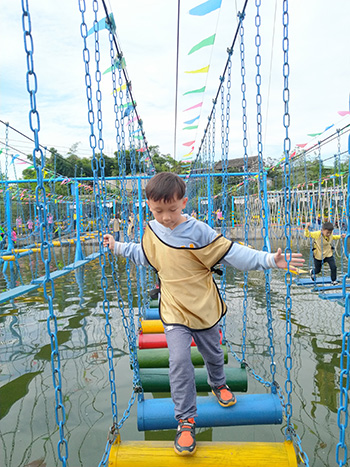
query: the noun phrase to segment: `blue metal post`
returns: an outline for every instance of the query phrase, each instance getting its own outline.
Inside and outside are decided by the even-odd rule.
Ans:
[[[207,177],[207,186],[208,210],[208,225],[211,227],[213,227],[213,220],[212,216],[213,208],[213,202],[211,194],[211,178],[209,174]]]
[[[232,205],[231,209],[232,223],[232,228],[236,227],[235,226],[234,215],[234,196],[232,196],[231,201],[231,207]]]
[[[269,207],[267,197],[267,175],[265,171],[263,174],[263,180],[264,200],[264,206],[265,216],[263,220],[264,224],[265,234],[266,232],[265,239],[265,245],[267,249],[268,252],[271,252],[271,247],[269,237]]]
[[[75,194],[76,216],[76,236],[77,238],[76,243],[75,258],[75,262],[82,260],[84,257],[82,250],[81,243],[80,233],[81,221],[80,223],[81,217],[80,209],[79,192],[79,185],[77,181],[76,180],[74,185],[75,189]]]
[[[139,207],[138,205],[139,218],[139,222],[140,240],[143,236],[143,216],[142,197],[142,191],[141,178],[138,178],[138,199]]]
[[[6,225],[7,237],[8,241],[7,252],[11,252],[14,246],[11,233],[12,232],[11,227],[11,200],[9,187],[8,183],[5,183],[5,205]],[[7,268],[8,261],[5,261],[3,267],[3,272],[4,274]]]

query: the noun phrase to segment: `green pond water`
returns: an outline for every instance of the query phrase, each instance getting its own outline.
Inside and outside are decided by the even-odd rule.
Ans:
[[[61,465],[57,456],[58,430],[55,419],[55,399],[51,366],[51,349],[47,328],[48,306],[41,288],[0,306],[0,467],[43,466],[53,467]],[[101,268],[97,260],[56,280],[54,306],[58,324],[58,337],[61,365],[63,399],[66,412],[65,435],[68,442],[68,465],[90,467],[98,465],[103,454],[112,417],[102,293],[101,288]],[[312,467],[336,466],[336,446],[339,440],[339,429],[337,423],[341,347],[342,343],[341,325],[344,308],[335,301],[322,300],[310,288],[293,285],[292,290],[292,420]],[[266,323],[264,272],[249,272],[249,288],[246,348],[246,358],[252,368],[264,379],[270,380],[269,340]],[[114,289],[111,283],[111,269],[107,265],[106,272],[110,283],[107,294],[111,309],[111,324],[117,392],[118,417],[122,417],[132,393],[132,379],[127,342]],[[273,270],[271,274],[271,300],[274,330],[275,360],[277,367],[276,379],[283,388],[286,376],[285,363],[285,287],[284,271]],[[229,427],[198,430],[198,440],[226,441],[284,441],[285,423],[281,425]],[[243,298],[243,273],[229,269],[227,273],[226,301],[228,306],[227,336],[235,352],[241,355]],[[137,430],[137,409],[135,404],[121,430],[121,440],[173,439],[174,431],[144,433]],[[30,265],[25,259],[21,268],[22,281],[29,283],[33,269],[42,267],[32,257]],[[125,259],[118,259],[118,268],[123,297],[127,301]],[[263,393],[267,390],[253,378],[248,376],[248,393]],[[8,270],[8,276],[0,281],[2,291],[11,278]],[[229,355],[229,366],[239,366],[233,356]],[[133,267],[130,274],[135,278],[135,271]],[[305,257],[308,258],[308,250],[305,246]],[[340,270],[340,258],[336,259]],[[345,440],[349,444],[349,433]]]

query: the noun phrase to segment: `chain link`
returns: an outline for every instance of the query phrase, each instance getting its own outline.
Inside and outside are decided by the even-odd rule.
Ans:
[[[56,422],[59,428],[58,457],[64,467],[67,465],[68,453],[68,444],[64,432],[64,426],[66,421],[65,408],[63,403],[62,390],[61,365],[58,345],[57,328],[57,318],[54,311],[53,302],[55,295],[54,281],[50,278],[50,270],[51,252],[49,242],[49,232],[47,220],[47,206],[46,193],[43,181],[43,170],[45,166],[45,158],[39,143],[40,120],[36,102],[36,95],[38,87],[37,78],[34,69],[34,47],[31,24],[31,18],[29,10],[28,0],[22,0],[22,23],[24,35],[24,46],[27,57],[27,72],[26,76],[27,88],[30,98],[30,104],[29,121],[30,127],[34,134],[33,164],[37,175],[37,185],[35,191],[38,214],[40,226],[40,252],[42,261],[45,267],[45,272],[43,286],[45,299],[47,300],[49,309],[49,316],[47,319],[47,328],[51,343],[51,364],[53,384],[55,392],[55,412]]]

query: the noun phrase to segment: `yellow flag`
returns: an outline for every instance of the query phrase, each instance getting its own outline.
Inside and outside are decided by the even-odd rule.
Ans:
[[[197,70],[189,71],[185,71],[185,73],[207,73],[209,70],[210,65],[209,65],[205,67]]]

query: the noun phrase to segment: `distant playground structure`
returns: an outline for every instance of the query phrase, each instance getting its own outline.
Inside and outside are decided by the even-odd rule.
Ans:
[[[160,393],[168,392],[168,354],[157,302],[149,293],[157,285],[153,269],[134,266],[126,260],[127,294],[122,294],[117,261],[114,256],[103,248],[102,235],[112,229],[111,220],[117,215],[120,220],[121,241],[140,241],[150,216],[145,198],[144,184],[156,173],[141,121],[136,109],[130,83],[118,43],[115,23],[104,2],[94,1],[92,10],[88,10],[85,0],[79,2],[83,56],[87,102],[87,111],[90,133],[92,177],[63,177],[56,171],[46,167],[47,152],[40,144],[40,105],[36,106],[37,84],[29,2],[23,2],[24,53],[28,64],[27,79],[30,101],[29,126],[33,133],[33,179],[8,179],[8,168],[16,159],[10,150],[12,126],[4,124],[6,145],[4,151],[5,171],[0,182],[0,202],[2,289],[0,303],[13,301],[19,296],[42,287],[48,308],[48,330],[51,346],[51,361],[55,401],[52,414],[57,424],[57,454],[62,465],[67,466],[69,457],[64,399],[55,308],[55,279],[70,273],[90,261],[99,260],[101,268],[101,293],[106,323],[105,338],[111,395],[111,425],[106,446],[101,448],[101,465],[118,466],[174,466],[187,464],[186,459],[176,457],[168,441],[123,441],[122,426],[136,404],[138,431],[175,429],[176,425],[171,397],[159,397]],[[251,368],[244,350],[250,288],[247,272],[244,276],[242,352],[238,356],[226,338],[226,322],[222,322],[222,344],[225,348],[225,358],[235,358],[238,368],[227,368],[227,379],[234,390],[245,393],[238,396],[237,406],[222,409],[210,395],[198,396],[198,427],[283,424],[284,438],[279,442],[207,442],[199,445],[198,453],[190,460],[193,465],[217,466],[218,459],[225,459],[226,466],[296,466],[299,458],[306,466],[309,460],[293,422],[292,397],[292,285],[311,286],[325,298],[339,302],[344,306],[344,321],[349,315],[348,239],[350,234],[349,149],[341,148],[350,131],[350,123],[319,136],[319,141],[292,150],[289,135],[289,79],[288,2],[283,3],[283,43],[284,113],[280,119],[286,135],[281,143],[282,159],[272,167],[265,167],[262,143],[260,25],[259,1],[254,18],[255,37],[245,38],[246,1],[235,28],[232,46],[227,52],[227,61],[197,155],[183,162],[189,167],[181,175],[186,182],[189,201],[186,209],[227,237],[270,252],[272,243],[282,246],[286,254],[311,244],[303,235],[306,222],[317,231],[325,220],[333,223],[336,232],[346,233],[345,240],[336,245],[336,254],[341,264],[340,284],[336,294],[330,293],[328,270],[313,284],[309,278],[308,268],[294,275],[288,268],[285,272],[285,382],[278,384],[274,356],[274,340],[270,290],[270,271],[265,271],[267,344],[265,353],[270,367],[269,381],[259,375],[259,369]],[[111,76],[119,176],[105,177],[100,54],[110,55]],[[128,344],[133,383],[127,410],[119,418],[117,398],[118,382],[122,376],[113,370],[113,320],[122,319]],[[245,40],[255,41],[256,47],[256,165],[250,164],[247,147],[248,138],[246,101]],[[339,404],[339,443],[337,447],[337,465],[346,465],[347,394],[349,377],[348,356],[348,332],[344,323]],[[243,165],[235,170],[230,165],[230,130],[238,114],[240,118],[239,137],[242,143]],[[201,356],[194,345],[192,360],[196,368],[197,392],[209,392]],[[232,108],[230,96],[234,85],[233,74],[240,79],[241,108]],[[262,383],[261,394],[248,394],[248,376]],[[225,298],[227,282],[226,270],[223,266],[218,281],[220,292]],[[110,288],[117,294],[119,307],[112,310],[107,292]],[[126,150],[130,157],[130,173],[126,173]],[[239,54],[238,68],[234,68],[233,56]],[[221,158],[220,170],[215,169],[217,155]]]

